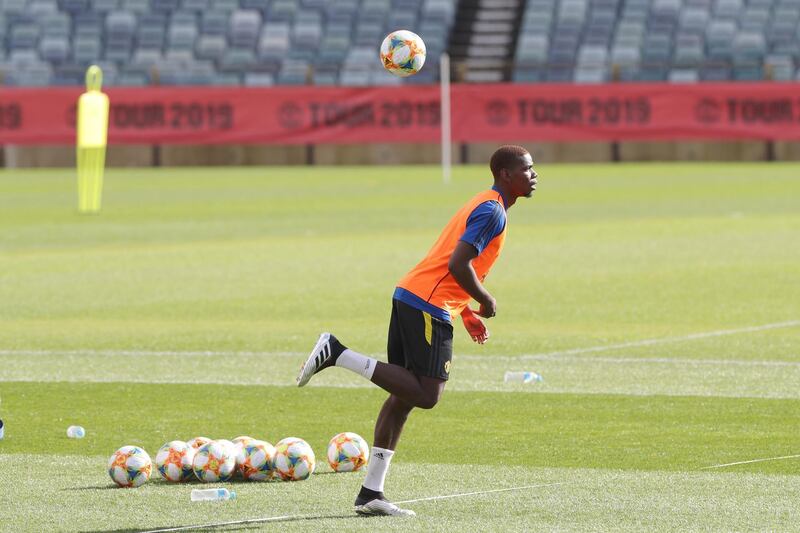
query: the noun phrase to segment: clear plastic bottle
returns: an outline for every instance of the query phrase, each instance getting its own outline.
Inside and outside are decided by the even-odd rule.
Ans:
[[[74,425],[68,427],[66,432],[68,437],[71,438],[82,439],[85,435],[85,431],[83,427]]]
[[[203,501],[226,500],[231,500],[236,498],[236,493],[225,488],[214,488],[210,489],[193,489],[191,492],[191,501]]]
[[[506,371],[504,377],[504,382],[509,383],[538,383],[543,381],[543,377],[538,373],[531,371],[522,371],[518,372]]]

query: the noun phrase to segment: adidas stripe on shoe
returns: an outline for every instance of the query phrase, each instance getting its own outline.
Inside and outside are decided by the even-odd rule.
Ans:
[[[302,366],[296,380],[298,386],[301,387],[307,384],[310,379],[314,374],[323,369],[334,365],[337,358],[345,349],[332,334],[326,332],[321,334],[318,340],[304,364]]]

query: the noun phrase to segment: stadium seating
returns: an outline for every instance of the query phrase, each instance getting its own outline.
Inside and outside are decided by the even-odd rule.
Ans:
[[[103,66],[107,85],[189,84],[208,85],[342,85],[428,83],[438,80],[438,57],[446,50],[459,5],[466,9],[476,3],[453,0],[4,0],[0,7],[0,30],[4,38],[0,54],[0,71],[5,85],[81,85],[86,67],[94,62]],[[510,42],[516,45],[510,77],[513,81],[598,83],[610,81],[662,81],[679,82],[770,79],[780,81],[800,79],[800,0],[520,0],[524,6],[517,36],[506,32],[483,36],[470,53],[479,58],[483,49]],[[428,48],[427,66],[415,77],[400,79],[385,73],[377,60],[377,48],[384,35],[397,28],[411,28],[422,36]]]
[[[768,79],[779,81],[800,79],[800,0],[526,0],[526,10],[520,30],[512,79],[518,81],[572,81],[582,83],[604,82],[609,80],[630,81],[668,81],[676,83],[735,80],[754,81]]]
[[[444,51],[456,6],[455,0],[4,0],[0,7],[0,31],[4,37],[0,53],[0,70],[5,85],[82,85],[86,67],[93,63],[102,66],[106,85],[193,84],[199,85],[240,84],[255,86],[278,84],[392,84],[405,82],[384,72],[377,58],[377,47],[391,29],[414,28],[427,41],[429,53],[425,74],[410,82],[436,81],[438,56]]]

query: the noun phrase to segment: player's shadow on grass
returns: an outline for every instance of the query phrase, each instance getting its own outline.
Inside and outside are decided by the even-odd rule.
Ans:
[[[352,513],[347,514],[332,514],[308,516],[304,516],[300,515],[276,519],[266,519],[262,520],[254,519],[249,523],[239,524],[202,524],[191,526],[177,526],[173,525],[144,529],[113,529],[103,530],[109,533],[145,533],[148,531],[154,531],[174,528],[178,530],[184,529],[192,531],[238,531],[257,530],[262,528],[267,524],[275,524],[295,522],[308,522],[310,527],[313,522],[319,520],[332,520],[356,519],[360,520],[368,518]],[[88,531],[81,533],[90,533]]]
[[[343,519],[366,520],[373,518],[386,518],[384,517],[372,517],[362,516],[355,514],[340,514],[336,515],[321,515],[315,516],[293,517],[277,520],[272,520],[268,522],[245,524],[240,525],[220,526],[206,529],[206,530],[229,531],[237,531],[258,530],[262,529],[265,524],[269,524],[295,522],[308,522],[310,527],[312,527],[311,523],[316,520],[331,519],[343,520]],[[110,532],[117,533],[119,532]]]

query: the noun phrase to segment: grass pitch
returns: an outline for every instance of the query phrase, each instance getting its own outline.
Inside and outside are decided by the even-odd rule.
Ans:
[[[454,210],[490,182],[484,167],[457,168],[451,186],[442,185],[436,168],[147,169],[108,171],[102,215],[77,216],[74,171],[15,171],[0,174],[0,408],[7,435],[0,443],[0,531],[130,531],[269,518],[273,520],[217,529],[334,530],[794,530],[800,522],[800,444],[800,287],[797,266],[800,262],[800,166],[788,164],[685,165],[541,166],[539,191],[510,209],[507,246],[486,283],[499,302],[489,344],[475,346],[457,323],[452,376],[440,406],[411,416],[387,480],[387,493],[419,513],[411,520],[358,518],[350,508],[363,474],[332,474],[323,461],[327,440],[338,431],[354,431],[369,439],[384,393],[343,369],[325,371],[303,390],[293,387],[294,374],[321,330],[331,330],[353,349],[383,357],[393,284],[424,254]],[[190,485],[171,485],[157,479],[133,491],[114,488],[104,469],[107,457],[122,444],[140,444],[153,456],[163,442],[202,435],[229,439],[242,433],[275,442],[288,435],[307,439],[317,454],[319,473],[302,483],[226,484],[240,495],[234,502],[190,503]],[[504,370],[536,370],[545,376],[542,385],[505,385]],[[73,423],[87,428],[85,440],[67,440],[64,430]]]

